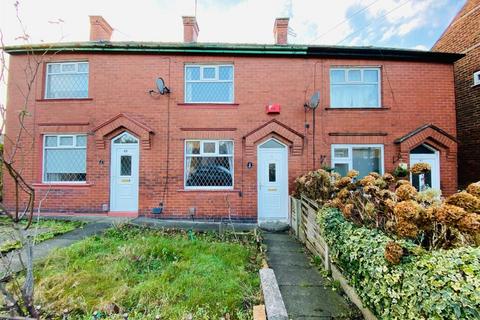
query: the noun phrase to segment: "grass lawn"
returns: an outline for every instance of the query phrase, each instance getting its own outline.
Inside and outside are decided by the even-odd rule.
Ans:
[[[36,268],[36,303],[53,316],[58,316],[65,308],[75,315],[74,319],[91,319],[93,311],[101,311],[108,319],[121,319],[120,314],[128,312],[131,319],[154,319],[156,315],[161,315],[163,319],[183,319],[190,314],[196,319],[218,319],[228,313],[231,319],[251,319],[252,306],[260,301],[260,288],[258,272],[261,260],[253,234],[243,235],[237,239],[232,235],[205,234],[177,231],[162,231],[126,226],[109,229],[104,235],[88,238],[69,247],[53,252],[47,260]]]
[[[41,219],[37,221],[34,217],[34,221],[26,233],[31,236],[35,236],[35,243],[39,243],[83,226],[85,222],[73,221],[47,220]],[[0,216],[0,254],[4,254],[10,251],[22,248],[21,242],[17,238],[11,227],[11,219],[5,216]],[[22,220],[21,222],[22,226],[27,224],[27,220]]]

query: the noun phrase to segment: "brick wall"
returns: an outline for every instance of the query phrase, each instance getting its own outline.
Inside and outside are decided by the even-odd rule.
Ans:
[[[49,191],[42,207],[46,211],[99,212],[109,201],[110,144],[106,141],[105,148],[99,148],[93,129],[121,112],[152,129],[149,148],[140,147],[140,213],[147,214],[160,202],[164,202],[166,215],[187,217],[189,207],[195,207],[197,216],[210,217],[226,216],[229,202],[232,217],[255,219],[257,206],[256,159],[256,146],[267,138],[274,136],[289,145],[289,182],[291,188],[294,178],[310,169],[320,167],[320,160],[325,157],[329,164],[331,144],[383,144],[385,171],[392,171],[402,154],[394,140],[425,124],[433,124],[456,136],[454,110],[453,66],[448,64],[416,62],[359,60],[281,58],[132,55],[120,54],[59,54],[48,58],[57,61],[88,60],[90,70],[89,99],[48,101],[42,99],[44,76],[38,77],[29,101],[31,112],[27,126],[34,140],[32,151],[30,138],[25,137],[18,165],[23,167],[27,180],[36,183],[38,201]],[[185,139],[234,139],[234,191],[187,191],[183,189]],[[87,151],[87,184],[79,186],[47,186],[41,184],[42,156],[42,134],[89,132]],[[380,66],[382,70],[381,85],[383,108],[370,110],[329,109],[329,67],[346,65],[359,66]],[[184,82],[184,63],[233,63],[235,68],[235,105],[186,105],[183,98]],[[24,88],[23,70],[27,57],[19,55],[10,58],[8,101],[7,134],[13,136],[19,129],[16,117],[23,100],[17,86]],[[434,137],[426,136],[425,141],[439,148],[441,159],[441,186],[446,194],[456,191],[456,145],[448,148]],[[321,91],[321,101],[316,113],[316,154],[313,160],[312,112],[305,113],[303,105],[315,90]],[[151,97],[147,92],[155,88],[154,81],[159,76],[163,77],[171,90],[170,96]],[[279,103],[282,109],[280,115],[266,115],[265,104]],[[13,205],[12,182],[7,179],[5,186],[6,204]],[[112,132],[106,139],[124,130],[120,127],[117,132]],[[253,162],[253,168],[247,169],[247,162]],[[403,160],[408,162],[408,154],[403,153]],[[311,128],[305,129],[305,118]],[[274,118],[276,122],[263,126]],[[168,183],[165,188],[168,164]]]
[[[469,183],[480,180],[480,86],[473,86],[473,73],[480,70],[480,0],[468,0],[441,37],[434,46],[433,51],[439,51],[465,53],[465,57],[459,60],[454,64],[455,72],[456,109],[457,123],[457,131],[459,143],[458,148],[458,177],[460,187],[464,187]]]

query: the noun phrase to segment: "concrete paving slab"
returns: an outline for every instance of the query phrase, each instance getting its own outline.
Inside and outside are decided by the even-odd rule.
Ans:
[[[333,290],[328,286],[329,280],[323,277],[315,267],[310,265],[310,259],[305,252],[305,248],[293,238],[286,233],[268,233],[264,235],[264,242],[267,248],[267,260],[270,268],[274,270],[285,305],[289,315],[289,319],[325,319],[344,318],[354,312],[350,305],[339,292]]]
[[[191,229],[197,231],[214,231],[218,232],[219,230],[228,231],[250,231],[258,227],[256,223],[243,223],[233,222],[233,224],[224,222],[193,221],[177,220],[168,220],[149,218],[144,217],[140,217],[130,221],[131,224],[153,228],[157,228],[162,229],[162,228],[183,229]]]

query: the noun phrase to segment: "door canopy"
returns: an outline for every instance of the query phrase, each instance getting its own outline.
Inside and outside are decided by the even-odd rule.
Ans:
[[[400,146],[400,154],[406,159],[411,150],[425,143],[433,147],[438,150],[440,149],[446,152],[448,157],[456,157],[456,150],[457,142],[456,138],[442,129],[432,124],[427,124],[418,128],[395,140],[395,143]]]
[[[141,149],[150,149],[151,145],[151,136],[153,135],[154,131],[146,125],[128,115],[122,113],[106,121],[100,125],[93,129],[96,145],[98,149],[105,149],[106,142],[123,131],[127,131],[139,138],[141,145]]]

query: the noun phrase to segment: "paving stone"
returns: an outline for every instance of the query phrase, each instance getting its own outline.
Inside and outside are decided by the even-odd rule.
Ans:
[[[264,236],[264,241],[267,247],[267,260],[270,267],[274,270],[284,302],[290,318],[296,320],[341,318],[350,315],[352,311],[351,307],[345,299],[337,292],[332,290],[326,286],[328,282],[315,267],[311,266],[309,258],[305,253],[304,247],[293,238],[286,233],[266,233]]]

